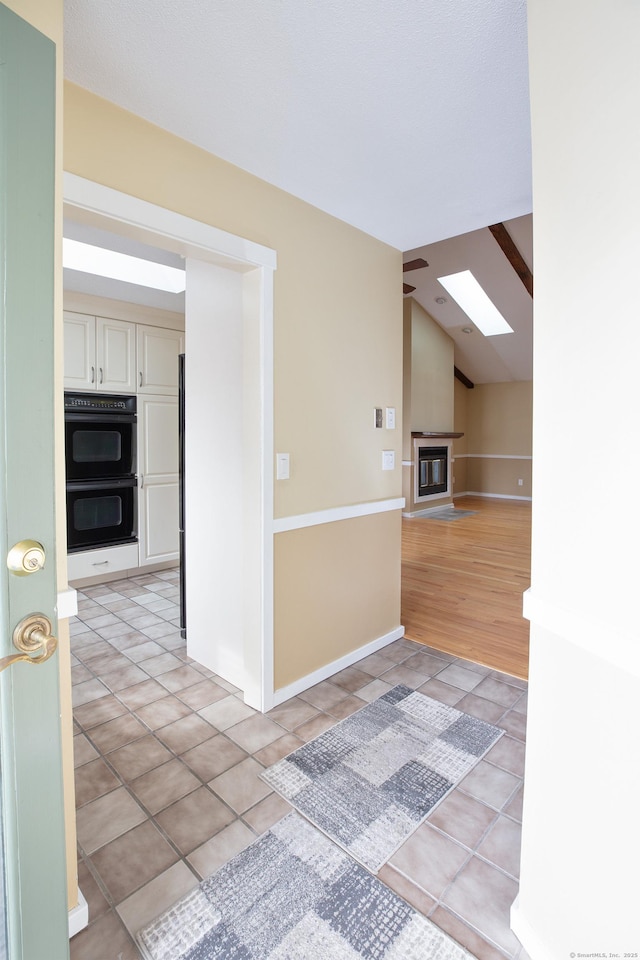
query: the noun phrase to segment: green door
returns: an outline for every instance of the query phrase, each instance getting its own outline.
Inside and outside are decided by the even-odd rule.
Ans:
[[[2,503],[0,522],[0,659],[18,654],[12,638],[18,623],[33,613],[48,617],[55,636],[56,575],[55,571],[53,363],[55,51],[54,44],[5,7],[0,5],[0,492]],[[68,944],[57,652],[44,663],[16,662],[0,671],[0,875],[0,958],[12,960],[64,960],[68,955]],[[8,571],[6,558],[11,547],[28,538],[45,546],[45,567],[22,577]],[[29,634],[34,645],[31,657],[41,656],[46,630]]]

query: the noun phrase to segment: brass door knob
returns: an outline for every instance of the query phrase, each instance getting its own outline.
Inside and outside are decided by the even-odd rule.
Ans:
[[[26,576],[41,570],[44,566],[46,557],[43,545],[35,540],[25,539],[15,544],[9,551],[7,558],[7,565],[9,570],[16,576]]]
[[[13,633],[13,644],[21,652],[0,659],[0,673],[14,663],[21,661],[32,663],[41,663],[49,659],[56,650],[58,641],[51,633],[52,625],[48,618],[43,614],[32,614],[21,621],[16,627]]]

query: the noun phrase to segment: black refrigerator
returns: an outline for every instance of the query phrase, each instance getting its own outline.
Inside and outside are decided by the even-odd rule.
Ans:
[[[186,588],[185,565],[185,426],[186,422],[185,415],[185,354],[179,354],[178,359],[179,366],[178,418],[179,440],[179,545],[180,567],[180,634],[182,638],[186,638]]]

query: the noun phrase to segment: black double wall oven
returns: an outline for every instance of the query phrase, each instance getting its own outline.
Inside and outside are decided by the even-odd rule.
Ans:
[[[72,552],[128,543],[137,542],[136,413],[136,396],[64,392],[67,528],[68,551]]]

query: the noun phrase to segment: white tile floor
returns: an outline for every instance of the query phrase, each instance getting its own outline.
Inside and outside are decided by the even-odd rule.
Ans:
[[[80,886],[89,904],[89,927],[71,940],[71,960],[138,960],[133,933],[251,842],[291,808],[259,778],[258,772],[400,682],[503,728],[505,735],[380,870],[381,879],[481,960],[525,960],[526,955],[509,927],[509,907],[517,894],[526,712],[526,683],[406,640],[399,640],[262,716],[244,704],[240,690],[189,659],[177,628],[177,571],[171,570],[84,589],[79,595],[79,612],[72,625],[77,820]]]

